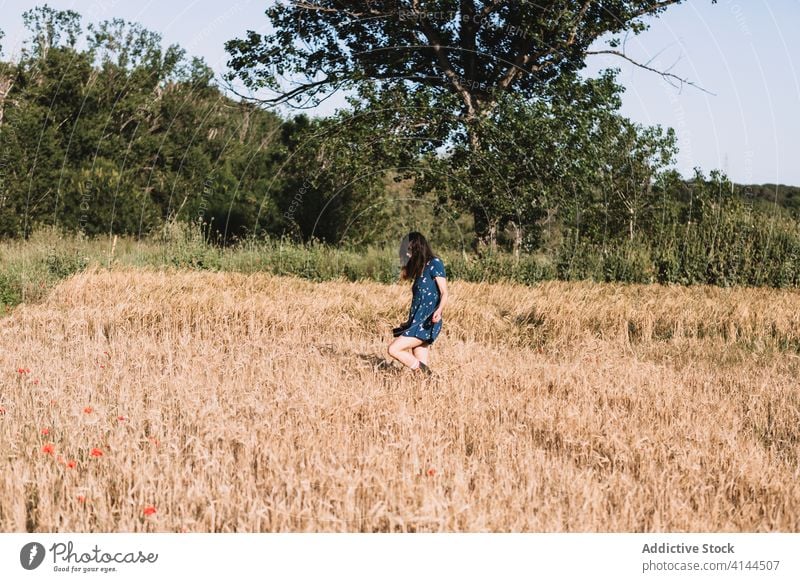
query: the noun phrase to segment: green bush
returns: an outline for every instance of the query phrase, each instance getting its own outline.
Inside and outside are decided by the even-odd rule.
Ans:
[[[8,306],[15,306],[22,302],[22,288],[19,279],[3,271],[0,275],[0,304]]]
[[[735,209],[685,227],[668,226],[651,238],[609,240],[605,244],[564,236],[565,243],[548,254],[515,254],[499,251],[480,256],[462,250],[435,248],[445,262],[448,278],[473,282],[509,281],[525,284],[554,279],[637,283],[739,285],[785,287],[800,287],[800,237],[793,222],[762,215],[750,215]],[[51,229],[34,232],[28,240],[0,242],[0,302],[9,305],[38,300],[54,283],[92,265],[173,266],[184,268],[266,273],[295,276],[317,281],[340,280],[372,280],[385,283],[397,281],[400,273],[396,247],[341,248],[314,242],[305,244],[273,239],[244,239],[234,246],[222,247],[209,242],[199,226],[170,223],[159,235],[143,239],[123,238],[115,242],[107,237],[90,238],[66,236]]]
[[[83,257],[76,251],[64,251],[60,252],[53,250],[44,258],[48,273],[53,277],[59,279],[66,278],[75,273],[85,269],[88,264],[88,257]]]

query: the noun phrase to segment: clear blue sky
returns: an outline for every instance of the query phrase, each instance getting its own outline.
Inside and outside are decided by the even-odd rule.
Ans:
[[[712,96],[686,85],[680,93],[657,76],[613,57],[595,57],[589,72],[608,66],[619,66],[622,70],[620,80],[625,87],[622,113],[640,123],[674,127],[679,139],[680,151],[676,167],[685,177],[691,176],[694,165],[706,171],[716,168],[723,169],[738,183],[781,183],[800,186],[800,36],[796,32],[800,19],[800,0],[721,0],[714,6],[710,0],[691,0],[667,10],[661,18],[652,20],[651,30],[628,40],[627,52],[642,62],[655,57],[652,64],[663,69],[674,65],[672,72],[695,82],[716,95]],[[145,27],[161,33],[166,43],[179,43],[191,54],[203,57],[219,74],[225,71],[227,56],[222,45],[226,40],[243,35],[248,28],[264,32],[268,27],[263,12],[269,0],[230,0],[226,2],[207,0],[50,0],[49,5],[61,9],[72,8],[83,15],[85,23],[118,17],[142,23]],[[1,27],[7,35],[2,42],[6,58],[18,50],[22,35],[21,13],[39,2],[0,0]]]

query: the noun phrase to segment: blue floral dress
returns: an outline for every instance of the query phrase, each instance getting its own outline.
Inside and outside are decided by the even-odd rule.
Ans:
[[[432,315],[439,305],[440,292],[434,277],[446,277],[444,263],[437,257],[433,257],[425,266],[421,275],[416,278],[412,286],[413,298],[407,322],[408,328],[400,335],[410,337],[415,337],[432,344],[440,332],[442,325],[442,319],[435,323],[432,322]]]

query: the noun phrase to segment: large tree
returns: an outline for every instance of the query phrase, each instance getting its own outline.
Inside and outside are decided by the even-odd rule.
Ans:
[[[229,41],[226,46],[231,56],[232,80],[238,77],[251,90],[269,89],[275,93],[259,98],[266,103],[288,103],[302,107],[313,107],[339,89],[358,90],[366,80],[381,87],[402,88],[410,94],[422,87],[430,88],[444,109],[457,102],[455,114],[464,128],[463,134],[474,154],[482,150],[482,121],[488,117],[506,93],[529,99],[543,96],[546,85],[584,69],[589,54],[613,54],[664,76],[670,82],[691,83],[668,71],[658,71],[627,56],[619,35],[647,30],[647,20],[684,0],[559,0],[543,3],[524,0],[468,0],[312,1],[278,2],[265,10],[273,31],[264,35],[249,30],[245,38]],[[485,238],[492,227],[481,204],[472,208],[478,238]],[[607,46],[596,48],[597,39],[608,38]]]

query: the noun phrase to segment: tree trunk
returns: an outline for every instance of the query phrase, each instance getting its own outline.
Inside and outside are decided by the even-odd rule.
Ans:
[[[523,234],[523,229],[521,224],[516,222],[511,222],[512,226],[514,230],[513,251],[515,257],[515,261],[519,262],[521,248],[522,244]]]
[[[484,208],[479,206],[472,206],[472,211],[474,222],[475,239],[473,245],[474,250],[481,256],[488,251],[491,253],[496,252],[497,242],[498,220],[493,217],[488,216]]]
[[[633,242],[634,234],[634,230],[635,216],[634,209],[632,208],[630,209],[629,210],[629,240]]]
[[[486,208],[477,202],[471,208],[474,224],[474,236],[473,249],[479,256],[483,256],[487,251],[492,252],[496,251],[497,220],[488,214]],[[478,128],[479,116],[475,111],[473,107],[469,107],[466,126],[469,139],[471,156],[476,160],[481,153],[482,146]],[[479,164],[472,164],[471,173],[477,173],[479,169]],[[478,184],[480,180],[476,179],[472,180],[472,184]]]
[[[9,76],[0,77],[0,126],[2,126],[4,117],[4,112],[5,102],[13,86],[13,78]]]

